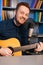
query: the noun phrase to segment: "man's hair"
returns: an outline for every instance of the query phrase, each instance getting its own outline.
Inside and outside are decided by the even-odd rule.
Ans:
[[[21,5],[25,6],[30,10],[29,4],[26,2],[21,2],[17,4],[16,10],[18,10],[20,6],[23,6]]]

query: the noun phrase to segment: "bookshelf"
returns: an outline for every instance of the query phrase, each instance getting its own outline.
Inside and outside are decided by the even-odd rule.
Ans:
[[[2,9],[6,11],[12,11],[16,9],[17,8],[11,7],[2,6],[4,7]],[[30,8],[30,11],[33,12],[43,12],[43,9],[42,9]],[[43,22],[37,22],[35,23],[42,24],[43,24]]]
[[[11,7],[2,6],[4,7],[2,9],[6,11],[12,11],[16,9],[17,8]],[[43,9],[39,9],[33,8],[35,9],[31,8],[30,11],[32,12],[36,11],[35,12],[37,11],[38,12],[43,12]],[[43,22],[34,22],[37,24],[43,24]]]
[[[38,13],[40,13],[41,12],[42,13],[43,12],[43,9],[40,9],[40,7],[43,7],[41,5],[42,4],[42,0],[31,0],[31,1],[28,0],[27,1],[29,1],[29,4],[30,4],[30,11],[36,15],[37,14],[38,15]],[[43,25],[43,21],[40,20],[40,22],[37,20],[37,22],[35,22],[36,23],[36,27],[38,27],[38,31],[39,31],[39,33],[38,34],[36,33],[36,34],[33,34],[33,37],[36,37],[36,38],[43,38],[43,34],[40,34],[40,31],[39,31],[40,25]],[[10,6],[3,6],[2,10],[4,10],[4,11],[14,11],[16,9],[15,7],[10,7]],[[22,0],[17,0],[21,2]],[[37,17],[37,16],[34,16],[34,17]],[[30,2],[32,3],[30,4]],[[39,5],[40,4],[40,6]],[[35,20],[35,18],[34,19]],[[43,30],[41,29],[43,31]],[[25,1],[25,0],[24,0]],[[40,3],[41,3],[41,4]]]

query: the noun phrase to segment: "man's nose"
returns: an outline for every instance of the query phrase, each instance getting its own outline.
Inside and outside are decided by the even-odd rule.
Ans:
[[[23,18],[26,19],[26,15],[24,13]]]

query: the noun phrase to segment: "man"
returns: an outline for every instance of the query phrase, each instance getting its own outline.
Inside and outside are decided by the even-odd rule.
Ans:
[[[15,38],[19,39],[19,40],[21,44],[21,46],[29,44],[28,41],[28,29],[29,27],[32,31],[30,34],[29,32],[29,37],[31,37],[33,30],[34,26],[34,23],[30,22],[32,23],[29,22],[28,28],[26,28],[25,24],[28,20],[28,16],[30,12],[30,8],[28,3],[24,2],[20,2],[19,4],[18,2],[15,13],[15,17],[12,19],[7,20],[0,22],[0,39],[4,40],[7,39],[11,38]],[[6,48],[0,47],[0,54],[4,56],[11,56],[12,52],[11,48]],[[15,42],[15,44],[16,44],[16,43]]]

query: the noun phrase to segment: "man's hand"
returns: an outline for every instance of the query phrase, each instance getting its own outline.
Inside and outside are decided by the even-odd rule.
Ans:
[[[38,42],[40,43],[38,44],[36,49],[34,50],[37,52],[42,51],[43,49],[43,43],[42,42]]]
[[[0,54],[3,56],[11,56],[12,52],[9,48],[1,48],[0,50]]]

